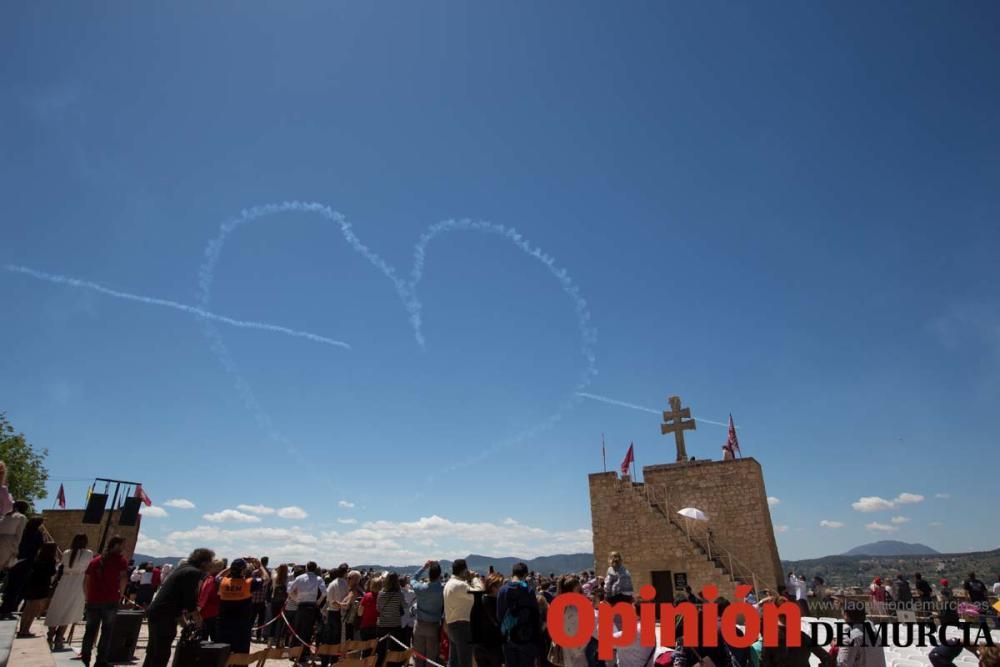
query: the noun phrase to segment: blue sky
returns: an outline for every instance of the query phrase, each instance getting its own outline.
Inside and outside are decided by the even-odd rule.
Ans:
[[[995,426],[1000,386],[1000,313],[995,266],[1000,214],[999,9],[991,3],[768,4],[682,3],[304,4],[12,5],[0,7],[0,190],[0,261],[350,343],[350,350],[287,335],[213,323],[176,309],[134,302],[9,271],[1,271],[0,408],[35,444],[50,448],[51,493],[63,479],[72,503],[80,503],[93,475],[141,480],[160,510],[146,513],[142,548],[168,554],[208,541],[227,549],[402,562],[474,552],[531,555],[589,547],[586,473],[601,470],[601,433],[613,465],[634,440],[639,466],[674,459],[655,414],[575,396],[578,389],[656,410],[674,393],[706,420],[737,419],[744,453],[763,462],[782,557],[817,557],[882,537],[923,542],[942,550],[994,548],[996,521],[989,509],[997,465]],[[225,237],[206,302],[198,279],[208,245],[243,208],[284,201],[320,202],[345,215],[356,238],[392,268],[390,277],[345,241],[340,225],[317,214],[285,211],[252,220]],[[405,298],[416,243],[434,222],[467,218],[515,229],[566,273],[565,280],[502,235],[463,230],[442,233],[427,244],[422,280]],[[726,429],[703,422],[687,440],[691,455],[717,458]],[[589,375],[578,305],[569,288],[586,300],[596,375]],[[409,321],[415,299],[421,303],[423,347]],[[195,508],[167,507],[168,499],[187,499]]]

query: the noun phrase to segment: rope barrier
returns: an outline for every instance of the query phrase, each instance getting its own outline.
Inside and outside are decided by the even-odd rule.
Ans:
[[[290,632],[295,639],[299,641],[299,643],[308,648],[313,652],[317,652],[317,647],[309,643],[304,640],[297,634],[287,618],[283,610],[280,615],[284,621]]]
[[[275,616],[269,621],[261,625],[251,627],[251,631],[261,630],[261,629],[265,628],[273,623],[279,619],[279,616]]]
[[[412,646],[408,646],[392,635],[386,635],[382,638],[389,637],[400,646],[407,650],[411,650],[413,655],[425,661],[434,667],[447,667],[431,659],[412,648]]]
[[[283,610],[279,616],[285,623],[293,637],[302,645],[306,647],[313,653],[318,653],[319,644],[311,644],[302,639],[296,632],[288,620]],[[343,657],[356,653],[363,653],[366,649],[355,649],[342,653],[328,654],[332,656]],[[381,642],[390,637],[399,643],[400,641],[390,635],[386,635],[376,640],[376,645]],[[429,660],[427,661],[437,667],[447,667]],[[272,622],[279,617],[275,617]],[[401,644],[408,649],[405,645]]]

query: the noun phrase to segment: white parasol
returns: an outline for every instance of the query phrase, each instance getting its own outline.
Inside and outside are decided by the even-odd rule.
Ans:
[[[699,509],[691,507],[684,507],[676,513],[686,518],[685,525],[686,532],[689,538],[690,536],[690,520],[708,522],[708,517],[704,512]]]
[[[699,509],[691,507],[687,507],[678,511],[677,513],[687,518],[699,521],[708,521],[708,516],[704,512]]]

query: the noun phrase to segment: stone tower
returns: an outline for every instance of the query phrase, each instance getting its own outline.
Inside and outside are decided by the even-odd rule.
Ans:
[[[632,575],[636,592],[644,584],[654,584],[658,601],[670,601],[688,585],[698,592],[708,583],[717,585],[720,594],[732,600],[736,584],[746,583],[760,590],[777,587],[783,578],[761,467],[753,457],[717,461],[688,460],[683,442],[683,431],[695,429],[694,421],[676,396],[671,398],[671,412],[665,412],[662,433],[673,433],[677,439],[677,462],[643,467],[643,484],[612,472],[590,474],[589,481],[594,549],[597,572],[606,572],[608,553],[618,550]],[[708,521],[694,521],[677,514],[681,508],[694,507],[707,514]]]

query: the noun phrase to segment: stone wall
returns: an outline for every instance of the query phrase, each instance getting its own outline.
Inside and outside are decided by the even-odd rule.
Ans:
[[[782,582],[783,577],[760,464],[754,458],[742,458],[729,461],[693,461],[682,463],[650,466],[643,469],[644,482],[664,489],[673,512],[684,507],[695,507],[706,513],[709,518],[707,525],[713,531],[713,541],[727,549],[756,573],[759,587],[775,587]]]
[[[731,461],[701,461],[649,466],[643,469],[643,484],[621,480],[615,472],[591,474],[589,479],[594,550],[597,572],[606,572],[608,552],[619,550],[632,574],[636,588],[652,582],[653,572],[682,573],[693,588],[698,591],[707,583],[718,585],[721,594],[731,598],[735,587],[730,572],[719,568],[697,544],[690,541],[683,530],[649,502],[648,497],[659,495],[661,509],[665,506],[672,512],[688,506],[703,510],[709,517],[713,543],[727,549],[756,574],[758,588],[774,587],[783,579],[760,466],[752,457]],[[703,535],[706,524],[692,523],[692,527]]]
[[[68,549],[73,538],[76,534],[83,533],[88,534],[89,548],[96,552],[100,544],[101,537],[108,519],[108,512],[104,513],[104,518],[101,524],[83,524],[82,519],[85,511],[81,509],[55,510],[43,510],[44,525],[58,545],[60,550]],[[125,555],[130,558],[134,552],[139,532],[139,525],[141,521],[141,515],[135,526],[118,526],[119,511],[115,510],[112,514],[110,527],[108,531],[108,539],[117,535],[125,538],[124,549]]]
[[[650,508],[639,485],[623,484],[615,472],[590,475],[592,523],[596,571],[602,574],[608,569],[608,554],[612,551],[621,551],[626,566],[632,574],[635,590],[646,584],[654,584],[652,572],[669,571],[672,575],[684,574],[689,584],[697,590],[709,582],[719,586],[720,594],[732,597],[734,585],[726,574],[718,568],[661,514]],[[669,600],[669,591],[657,590],[661,601]]]

